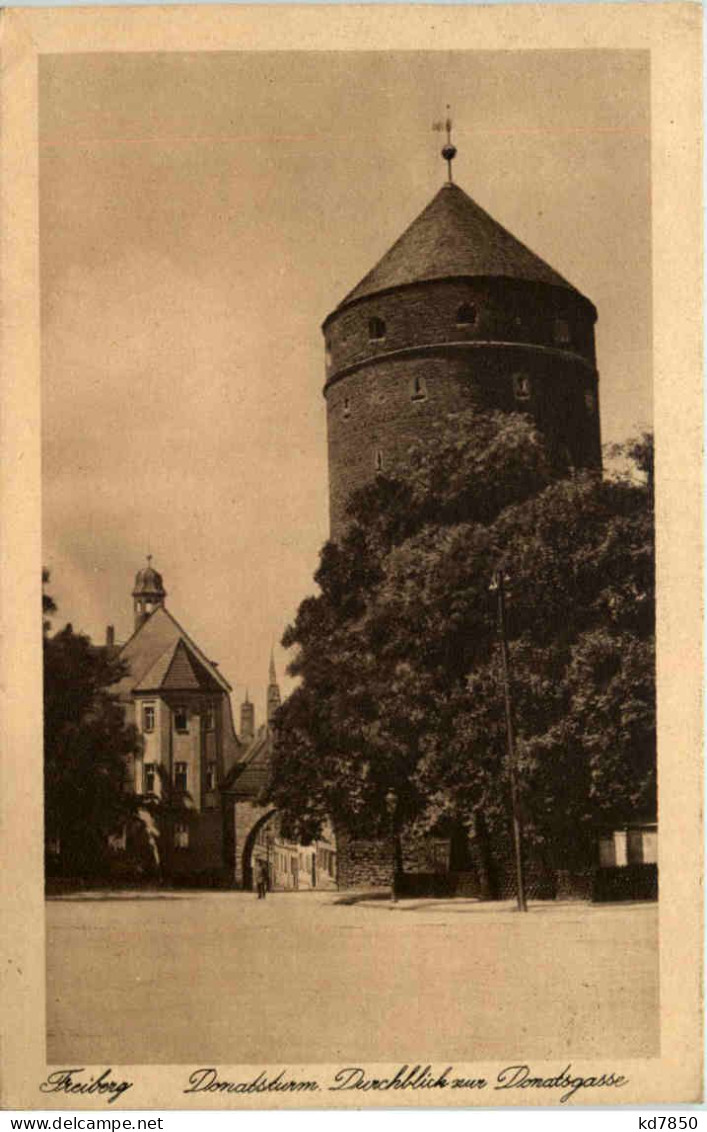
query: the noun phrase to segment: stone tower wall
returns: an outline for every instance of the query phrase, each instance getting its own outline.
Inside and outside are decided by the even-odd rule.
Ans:
[[[411,446],[428,435],[431,425],[451,414],[473,407],[530,413],[557,456],[578,467],[601,465],[598,387],[594,339],[595,307],[573,289],[506,278],[456,278],[406,285],[359,299],[333,312],[324,323],[329,464],[331,536],[336,540],[346,527],[346,503],[352,492],[406,458]],[[339,883],[342,889],[391,883],[392,865],[390,850],[383,842],[357,840],[337,830]],[[406,871],[417,867],[404,848]]]
[[[594,349],[594,307],[578,295],[551,286],[494,280],[453,280],[413,286],[368,298],[333,314],[325,323],[331,531],[335,539],[345,526],[345,507],[349,494],[405,457],[412,443],[425,438],[431,422],[472,406],[530,413],[560,455],[566,455],[576,467],[600,463],[598,388]],[[377,319],[385,325],[385,336],[371,341],[371,321]],[[466,306],[465,316],[469,321],[459,322],[459,313]]]
[[[556,345],[558,319],[567,322],[570,335],[568,348],[595,366],[594,327],[596,311],[592,304],[576,292],[563,288],[511,279],[486,278],[430,280],[383,292],[359,300],[332,312],[324,322],[323,330],[327,352],[327,381],[351,365],[400,348],[452,342],[529,342],[550,347]],[[369,321],[378,317],[386,323],[384,340],[370,338]],[[473,321],[459,320],[458,315],[464,304],[472,308]]]

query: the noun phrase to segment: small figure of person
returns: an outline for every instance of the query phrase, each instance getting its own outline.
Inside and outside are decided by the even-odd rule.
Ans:
[[[259,860],[257,870],[257,890],[259,899],[265,899],[269,886],[269,872],[266,860]]]

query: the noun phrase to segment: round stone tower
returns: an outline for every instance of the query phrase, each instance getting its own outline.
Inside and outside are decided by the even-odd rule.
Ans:
[[[597,313],[592,303],[501,226],[450,179],[380,261],[324,321],[329,462],[331,536],[337,538],[345,526],[346,503],[351,492],[404,458],[412,443],[425,437],[433,420],[472,406],[530,413],[559,458],[575,466],[599,466],[601,458],[594,329]]]

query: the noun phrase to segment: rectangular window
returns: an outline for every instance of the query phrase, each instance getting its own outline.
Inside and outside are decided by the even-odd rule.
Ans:
[[[188,733],[188,716],[186,708],[179,707],[174,710],[174,720],[175,730],[180,733]]]
[[[629,864],[642,864],[644,860],[643,847],[643,839],[644,835],[642,830],[629,830],[627,837],[627,859]]]
[[[178,849],[186,849],[189,845],[189,829],[186,823],[179,822],[175,824],[174,831],[174,847]]]
[[[615,830],[614,835],[615,865],[622,868],[628,864],[627,847],[627,843],[628,839],[626,830]]]
[[[153,704],[145,704],[143,707],[143,731],[149,733],[154,731],[155,717],[155,709]]]
[[[174,766],[174,784],[177,790],[186,791],[187,789],[187,762],[176,762]]]
[[[213,705],[208,705],[206,709],[205,718],[206,731],[213,732],[215,729],[215,710]]]
[[[127,842],[126,827],[123,827],[118,833],[110,834],[108,838],[108,844],[111,851],[116,852],[125,851]]]
[[[207,763],[206,770],[206,791],[215,791],[217,784],[216,763]]]
[[[642,845],[643,861],[645,863],[657,864],[658,858],[658,838],[657,829],[643,831],[643,841]]]
[[[143,793],[155,793],[155,763],[144,763],[143,780]]]

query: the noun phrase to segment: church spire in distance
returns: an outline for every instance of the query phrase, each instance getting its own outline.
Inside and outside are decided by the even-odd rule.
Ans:
[[[276,673],[273,650],[271,649],[270,663],[269,668],[269,679],[267,691],[267,724],[270,726],[276,712],[281,704],[281,696]]]

